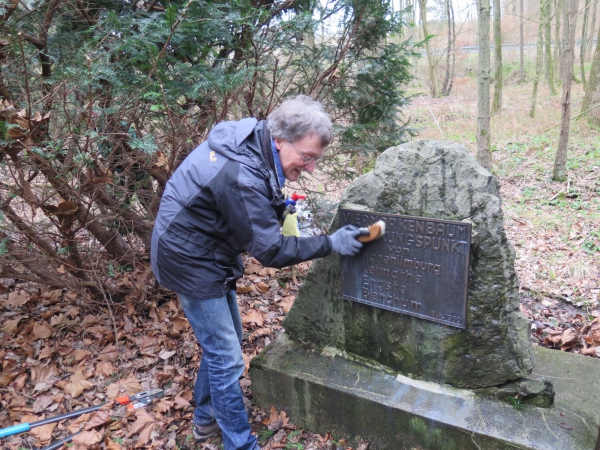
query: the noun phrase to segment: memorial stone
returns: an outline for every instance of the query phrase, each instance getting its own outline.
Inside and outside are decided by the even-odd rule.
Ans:
[[[527,321],[519,311],[518,282],[514,269],[515,254],[505,235],[498,181],[462,147],[449,142],[423,141],[388,149],[378,159],[374,171],[355,180],[345,191],[329,232],[349,222],[361,226],[384,219],[388,233],[380,240],[367,243],[356,258],[334,255],[315,261],[284,323],[285,333],[266,347],[251,363],[252,395],[258,406],[286,411],[293,424],[318,433],[347,437],[354,448],[363,439],[369,442],[369,449],[478,450],[507,450],[517,448],[536,450],[600,450],[600,362],[592,358],[531,346]]]
[[[345,223],[350,210],[361,212],[419,217],[424,227],[440,224],[440,238],[443,231],[443,221],[463,222],[470,231],[470,268],[465,320],[457,327],[451,322],[462,319],[440,312],[432,312],[448,319],[446,325],[412,315],[344,299],[342,293],[340,257],[335,254],[315,262],[284,324],[288,336],[293,340],[336,348],[347,353],[371,360],[404,375],[465,388],[478,388],[498,385],[527,376],[533,368],[532,353],[527,321],[519,309],[518,282],[514,267],[515,253],[505,234],[499,187],[495,178],[486,170],[461,146],[446,142],[420,141],[389,149],[380,156],[373,171],[357,179],[345,190],[331,231]],[[406,239],[408,234],[421,237],[437,236],[416,228],[413,222],[403,237],[398,230],[388,230],[381,243],[367,243],[359,258],[371,255],[378,245],[394,245],[390,240]],[[358,283],[363,275],[362,269],[344,272],[344,278],[355,277]],[[415,249],[402,240],[401,251],[410,252]],[[421,311],[422,315],[431,315],[432,311]],[[438,227],[428,230],[433,234]],[[452,270],[448,264],[443,270]],[[419,303],[419,298],[410,298]]]

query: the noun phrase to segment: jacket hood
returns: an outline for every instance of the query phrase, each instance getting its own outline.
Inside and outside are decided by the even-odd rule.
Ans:
[[[222,154],[228,158],[237,161],[248,164],[249,162],[257,157],[262,160],[261,153],[260,140],[247,138],[254,133],[258,120],[254,118],[247,118],[239,121],[228,121],[217,124],[209,134],[207,141],[210,148],[216,152]]]

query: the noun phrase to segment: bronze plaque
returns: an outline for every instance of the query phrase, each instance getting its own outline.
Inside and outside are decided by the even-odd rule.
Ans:
[[[367,227],[381,219],[386,223],[386,230],[383,237],[365,244],[357,256],[341,256],[342,298],[460,328],[466,329],[467,294],[471,240],[471,223],[342,209],[340,213],[341,225],[351,224],[360,227]]]

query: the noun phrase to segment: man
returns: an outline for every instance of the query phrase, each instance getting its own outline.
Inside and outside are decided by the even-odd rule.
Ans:
[[[171,177],[163,195],[153,231],[151,256],[153,271],[161,284],[177,293],[183,309],[203,350],[202,358],[194,391],[196,405],[193,421],[194,438],[203,442],[221,430],[225,449],[253,450],[259,448],[251,432],[239,382],[244,370],[244,363],[241,350],[242,326],[235,293],[235,281],[242,276],[244,270],[240,254],[247,251],[265,266],[282,267],[327,255],[334,251],[344,255],[356,254],[363,245],[355,239],[360,233],[356,227],[346,226],[329,236],[294,237],[281,235],[279,222],[285,208],[285,198],[280,190],[286,179],[296,181],[303,171],[312,172],[331,140],[332,127],[329,117],[320,104],[305,96],[298,96],[284,102],[271,113],[266,122],[252,118],[218,124],[210,133],[208,139],[189,155]]]

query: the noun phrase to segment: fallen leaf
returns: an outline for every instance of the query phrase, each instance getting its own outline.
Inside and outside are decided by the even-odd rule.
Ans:
[[[86,380],[83,375],[81,370],[78,370],[71,378],[71,382],[66,385],[63,390],[66,394],[70,394],[73,398],[77,398],[80,395],[86,390],[94,387],[94,384]]]
[[[28,294],[24,293],[24,291],[21,291],[22,293],[13,292],[9,293],[8,298],[4,303],[9,306],[12,307],[16,307],[24,305],[30,298]]]
[[[144,445],[150,440],[151,434],[154,429],[155,420],[144,408],[136,410],[136,421],[129,426],[129,430],[126,435],[129,437],[135,434],[139,434],[138,438],[135,445]]]
[[[250,264],[246,266],[244,270],[244,273],[248,275],[256,274],[258,275],[261,271],[263,268],[263,266],[255,264]]]
[[[19,322],[23,319],[24,315],[14,319],[8,320],[4,323],[4,325],[0,330],[1,331],[5,333],[12,334],[16,332],[18,328]]]
[[[125,395],[130,395],[142,391],[142,388],[138,380],[132,375],[124,380],[120,380],[117,382],[112,384],[107,387],[106,394],[109,399],[113,399]]]
[[[279,429],[275,435],[271,438],[271,442],[275,444],[280,444],[286,437],[286,433],[284,429]]]
[[[262,313],[256,310],[252,309],[247,314],[243,315],[242,320],[243,324],[248,324],[253,323],[260,327],[261,326],[262,326],[264,321]]]
[[[49,357],[54,353],[54,348],[49,345],[47,345],[41,350],[39,355],[38,356],[39,359],[45,359]]]
[[[67,426],[67,430],[71,433],[74,433],[82,429],[88,422],[91,415],[91,413],[86,413],[69,422]]]
[[[38,339],[48,339],[53,333],[53,329],[44,321],[40,321],[42,322],[36,322],[34,325],[32,333],[35,338]]]
[[[43,395],[37,397],[36,400],[33,405],[33,411],[37,414],[44,412],[48,406],[50,406],[53,402],[53,396],[49,395]]]
[[[75,349],[71,355],[73,356],[76,362],[80,362],[89,356],[93,355],[90,351],[82,349]]]
[[[258,275],[261,276],[265,276],[274,277],[277,275],[278,271],[277,269],[273,268],[263,268],[263,269],[259,271]]]
[[[118,443],[111,440],[107,438],[104,442],[105,442],[106,448],[105,446],[105,450],[120,450],[123,448]]]
[[[264,294],[270,290],[269,286],[265,283],[261,281],[262,282],[255,283],[256,289],[262,294]]]
[[[14,380],[19,374],[19,372],[13,372],[11,373],[1,373],[0,376],[0,387],[4,387],[6,386]]]
[[[102,441],[102,435],[98,432],[94,430],[84,431],[74,436],[72,440],[74,444],[82,446],[85,448],[87,448]]]
[[[248,340],[252,342],[253,341],[257,338],[262,336],[266,336],[271,334],[271,330],[268,328],[259,328],[254,331],[248,336]]]
[[[172,356],[176,354],[176,351],[168,351],[164,350],[158,355],[161,359],[165,360],[169,359]]]
[[[34,385],[45,382],[52,377],[56,377],[60,373],[58,369],[55,365],[46,365],[44,366],[36,366],[31,368],[31,378]]]
[[[32,428],[29,432],[34,438],[38,440],[42,443],[48,442],[52,437],[52,433],[58,423],[51,423],[49,424]],[[45,416],[24,415],[22,418],[22,423],[30,423],[41,420],[45,418]]]
[[[295,300],[295,297],[291,296],[289,297],[285,297],[279,304],[281,307],[284,313],[287,314],[290,310]]]
[[[578,342],[578,335],[577,331],[573,328],[567,328],[560,337],[562,344],[560,348],[563,352],[575,346]]]
[[[93,414],[89,420],[85,424],[84,429],[89,430],[99,427],[112,422],[113,420],[110,414],[110,410],[99,410]]]
[[[175,400],[174,408],[177,409],[183,409],[191,406],[190,402],[182,397],[181,396],[177,396],[174,400]]]
[[[248,373],[250,367],[250,363],[252,359],[257,355],[253,354],[249,354],[243,353],[243,357],[245,365],[245,370],[244,368],[243,376],[246,376]]]
[[[241,294],[246,294],[255,290],[253,283],[247,286],[242,284],[237,284],[236,287],[236,293]]]
[[[113,375],[113,374],[117,373],[117,369],[114,366],[114,365],[107,361],[102,361],[96,365],[94,374],[97,376],[97,375],[101,375],[106,378],[107,378]]]
[[[111,344],[104,347],[98,356],[98,359],[105,361],[108,360],[114,361],[117,359],[118,355],[118,349],[116,345]]]
[[[289,420],[285,412],[284,411],[278,412],[275,407],[271,404],[270,417],[264,420],[263,424],[267,425],[268,430],[277,431],[283,428],[288,424]]]

